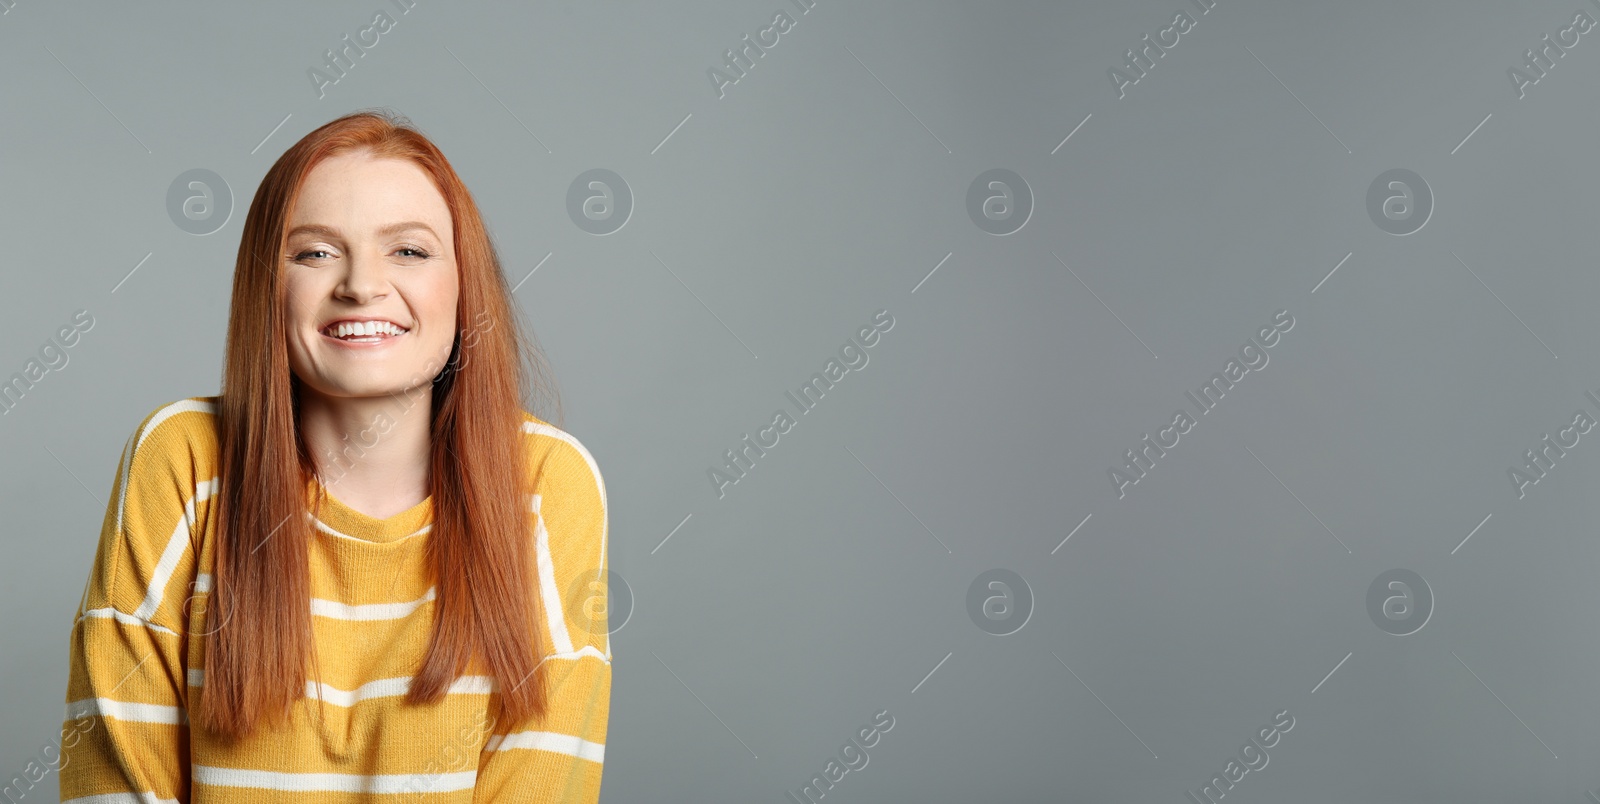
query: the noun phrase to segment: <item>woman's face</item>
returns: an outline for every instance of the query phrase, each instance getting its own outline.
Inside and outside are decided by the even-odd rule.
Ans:
[[[459,287],[450,210],[426,172],[409,161],[349,153],[324,159],[308,173],[289,220],[282,265],[285,285],[290,370],[313,392],[328,397],[369,397],[396,394],[430,382],[448,361],[456,331],[456,307]],[[341,322],[377,330],[373,335],[344,333]]]

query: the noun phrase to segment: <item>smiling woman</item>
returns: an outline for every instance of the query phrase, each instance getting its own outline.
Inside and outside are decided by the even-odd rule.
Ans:
[[[608,520],[604,483],[592,455],[576,438],[524,409],[524,400],[548,388],[537,348],[521,328],[492,243],[469,193],[437,147],[395,115],[362,111],[307,133],[268,170],[247,216],[237,258],[221,394],[179,400],[146,414],[123,451],[70,646],[66,718],[82,737],[62,751],[62,801],[396,801],[392,794],[418,792],[433,800],[596,801],[600,785],[612,677],[607,620],[564,612],[560,593],[585,573],[605,573]]]

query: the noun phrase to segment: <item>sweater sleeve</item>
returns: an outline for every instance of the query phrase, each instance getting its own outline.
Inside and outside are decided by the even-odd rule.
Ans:
[[[193,578],[193,552],[188,541],[196,503],[208,484],[195,482],[192,463],[181,455],[184,446],[181,428],[160,426],[153,412],[137,428],[122,452],[83,597],[69,635],[69,669],[59,782],[61,801],[100,802],[118,800],[149,802],[187,802],[190,793],[184,612],[187,590],[180,578]]]
[[[480,757],[474,801],[495,804],[597,803],[601,784],[609,708],[611,667],[606,585],[607,512],[603,480],[591,456],[574,437],[540,422],[532,431],[537,439],[551,440],[533,500],[539,595],[546,621],[540,635],[548,637],[543,656],[530,682],[542,685],[548,707],[521,724],[495,724]]]

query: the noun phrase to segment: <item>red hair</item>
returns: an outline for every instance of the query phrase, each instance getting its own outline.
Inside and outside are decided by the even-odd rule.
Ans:
[[[539,683],[526,683],[544,652],[536,623],[542,612],[532,558],[522,403],[547,388],[543,358],[531,336],[524,333],[492,241],[469,191],[438,148],[400,116],[382,110],[356,112],[331,121],[298,140],[267,170],[245,219],[234,275],[218,419],[220,456],[213,580],[208,616],[221,622],[206,637],[206,678],[197,723],[218,734],[239,738],[286,715],[293,704],[306,696],[307,657],[316,668],[308,553],[315,532],[303,511],[316,469],[297,424],[300,381],[289,368],[282,268],[287,224],[306,175],[324,158],[350,152],[411,161],[427,173],[451,210],[459,285],[457,332],[450,359],[431,383],[429,490],[434,520],[425,549],[436,578],[432,640],[407,694],[408,703],[437,702],[476,654],[496,679],[503,721],[513,725],[545,706]],[[495,337],[462,337],[468,322],[492,321]]]

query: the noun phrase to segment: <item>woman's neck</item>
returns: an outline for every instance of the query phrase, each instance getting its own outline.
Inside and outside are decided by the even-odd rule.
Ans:
[[[321,482],[337,499],[356,510],[381,519],[406,510],[429,496],[428,469],[430,462],[431,388],[426,387],[390,396],[368,397],[329,397],[303,387],[298,418],[304,442],[314,462]]]

